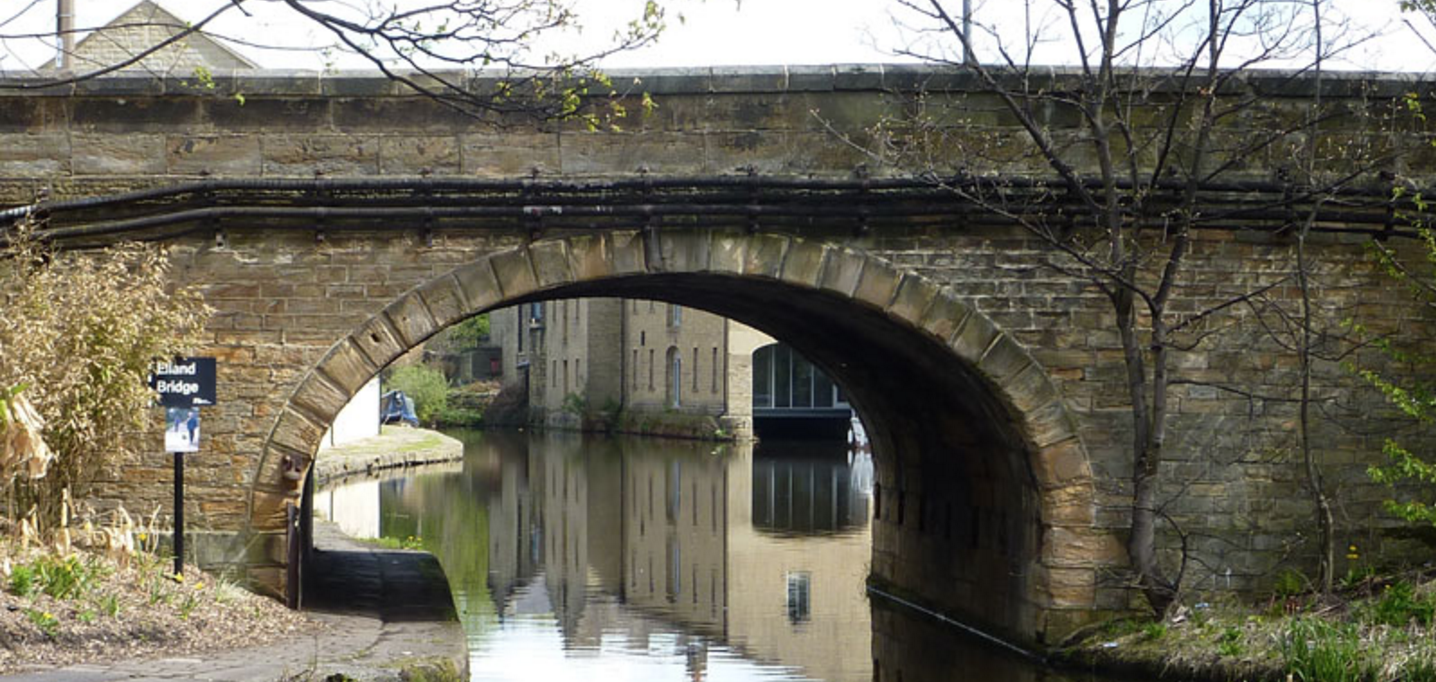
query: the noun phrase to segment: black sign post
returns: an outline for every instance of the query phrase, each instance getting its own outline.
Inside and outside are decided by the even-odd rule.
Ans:
[[[184,506],[183,501],[184,453],[196,451],[199,437],[199,406],[215,405],[216,387],[216,362],[214,358],[196,357],[191,358],[177,357],[172,361],[157,362],[149,384],[158,394],[160,405],[169,409],[166,413],[175,413],[175,408],[184,408],[187,419],[183,421],[166,419],[166,441],[171,439],[170,429],[187,429],[187,438],[183,438],[174,447],[166,446],[172,451],[174,464],[174,572],[178,580],[183,574],[184,540]]]
[[[174,522],[173,539],[175,556],[174,557],[174,572],[177,581],[183,577],[184,536],[184,507],[183,503],[184,471],[184,453],[176,451],[172,453],[174,465]]]

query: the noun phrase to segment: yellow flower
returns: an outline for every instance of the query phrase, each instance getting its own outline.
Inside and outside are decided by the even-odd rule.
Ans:
[[[201,582],[197,582],[195,585],[195,589],[198,590],[203,590],[204,588],[204,584],[201,580]]]
[[[180,573],[176,573],[171,577],[177,582],[184,582],[184,575]]]

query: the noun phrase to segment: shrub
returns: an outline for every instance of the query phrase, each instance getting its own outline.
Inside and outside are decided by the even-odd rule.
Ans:
[[[442,372],[422,365],[410,365],[394,369],[388,381],[389,389],[402,391],[414,401],[416,415],[422,424],[433,424],[436,418],[447,406],[448,384]]]
[[[0,255],[0,387],[28,386],[25,395],[44,419],[43,439],[55,456],[44,479],[4,478],[0,483],[10,487],[15,509],[35,507],[41,531],[57,526],[65,488],[80,496],[99,473],[134,460],[147,443],[133,434],[157,418],[147,381],[154,359],[181,354],[197,345],[209,312],[196,288],[171,286],[167,251],[155,246],[124,244],[93,252],[50,253],[28,236],[34,225],[22,224],[9,232],[10,243]]]
[[[440,426],[463,427],[472,427],[482,425],[483,421],[483,411],[452,405],[447,405],[435,416],[435,422]]]

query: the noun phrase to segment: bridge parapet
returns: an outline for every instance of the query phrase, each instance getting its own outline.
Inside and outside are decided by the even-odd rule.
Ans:
[[[473,118],[373,73],[270,71],[220,73],[202,85],[192,78],[124,74],[51,89],[25,90],[26,78],[0,72],[0,179],[0,204],[28,204],[43,187],[55,198],[89,196],[208,177],[360,177],[383,176],[547,177],[684,176],[756,173],[800,177],[907,176],[919,171],[1046,175],[1047,168],[998,99],[967,74],[923,66],[849,65],[845,66],[655,70],[612,74],[630,113],[611,129],[591,131],[578,122],[532,121],[517,116]],[[1411,77],[1386,74],[1325,74],[1319,84],[1329,113],[1323,117],[1322,159],[1329,171],[1372,160],[1372,170],[1429,175],[1434,154],[1424,151],[1402,97],[1427,87]],[[1297,125],[1318,82],[1306,76],[1282,72],[1251,72],[1230,81],[1231,98],[1249,109],[1220,123],[1218,133],[1235,141]],[[1281,141],[1232,156],[1225,176],[1269,181],[1292,160],[1291,150]],[[1037,110],[1038,122],[1052,128],[1064,148],[1081,141],[1080,118],[1070,107],[1046,100]],[[1171,74],[1153,73],[1142,102],[1154,124],[1169,112],[1163,93]],[[914,130],[928,147],[921,160],[909,154]],[[639,93],[650,93],[659,104],[650,114],[637,103]],[[1050,72],[1053,92],[1065,87],[1064,71]]]

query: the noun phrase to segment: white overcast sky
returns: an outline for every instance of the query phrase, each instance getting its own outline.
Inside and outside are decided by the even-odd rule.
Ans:
[[[887,0],[661,0],[668,13],[668,29],[656,46],[611,57],[605,67],[819,64],[913,61],[895,51],[922,38],[912,28],[913,16]],[[1405,26],[1395,0],[1339,0],[1333,21],[1348,18],[1358,31],[1375,37],[1346,52],[1335,68],[1426,72],[1436,69],[1436,55]],[[214,32],[251,41],[295,47],[329,44],[332,39],[273,0],[252,0],[244,4],[253,17],[232,10],[211,25]],[[545,42],[544,51],[577,52],[606,38],[620,25],[640,13],[644,0],[573,0],[585,28],[582,33],[572,32]],[[0,0],[0,36],[43,32],[53,28],[55,0]],[[266,68],[364,68],[362,61],[303,52],[265,50],[237,44],[233,47]],[[53,56],[53,49],[35,40],[6,39],[0,45],[0,70],[23,70],[36,67]],[[76,0],[77,28],[101,26],[132,5],[131,0]],[[976,20],[998,22],[1020,30],[1023,3],[1016,0],[974,0]],[[156,0],[162,6],[186,21],[197,21],[230,0]],[[1069,51],[1053,44],[1047,63],[1070,61]],[[319,4],[362,3],[374,0],[317,0]]]

